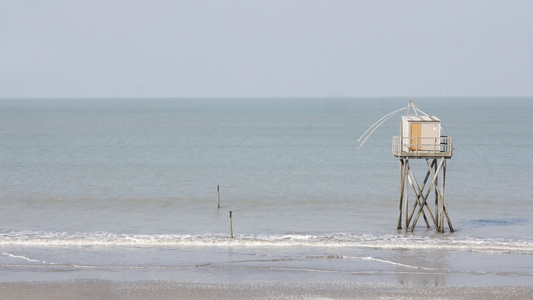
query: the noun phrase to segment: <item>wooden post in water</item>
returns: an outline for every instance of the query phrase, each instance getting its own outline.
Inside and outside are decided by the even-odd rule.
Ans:
[[[217,185],[217,198],[218,208],[219,210],[221,206],[220,201],[220,187],[221,186]]]
[[[229,215],[230,227],[230,237],[233,238],[234,238],[233,232],[232,221],[232,211],[229,211]]]

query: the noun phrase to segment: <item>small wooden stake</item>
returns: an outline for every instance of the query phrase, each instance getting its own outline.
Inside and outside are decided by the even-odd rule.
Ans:
[[[217,198],[218,208],[219,210],[221,206],[220,201],[220,187],[221,186],[217,185]]]
[[[229,211],[230,228],[230,234],[231,238],[234,238],[233,232],[232,221],[232,211]]]

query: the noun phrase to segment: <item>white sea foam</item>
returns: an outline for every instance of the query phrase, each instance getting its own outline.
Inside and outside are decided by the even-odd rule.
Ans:
[[[193,247],[231,247],[235,246],[244,247],[335,247],[344,248],[348,247],[386,249],[431,249],[454,250],[484,252],[511,252],[533,254],[533,241],[525,239],[519,240],[489,239],[483,239],[472,237],[455,237],[451,238],[419,237],[399,235],[377,235],[344,233],[316,235],[283,234],[237,235],[233,238],[220,234],[131,234],[100,232],[89,233],[67,232],[7,231],[0,234],[0,245],[49,247],[58,246],[105,246],[168,247],[184,246]]]
[[[310,256],[310,258],[314,258],[335,259],[356,260],[360,260],[376,262],[380,263],[393,265],[398,266],[415,269],[432,270],[437,270],[439,269],[416,266],[404,264],[389,260],[368,256],[355,256],[333,255],[324,255],[322,256]]]
[[[388,260],[376,258],[374,257],[364,257],[360,259],[364,260],[373,261],[382,263],[394,265],[408,268],[417,269],[430,270],[434,271],[439,269],[410,265],[404,264]]]
[[[11,253],[3,252],[2,255],[17,259],[21,259],[30,262],[34,262],[43,264],[47,264],[47,262],[45,261],[34,259],[21,255],[19,255]]]

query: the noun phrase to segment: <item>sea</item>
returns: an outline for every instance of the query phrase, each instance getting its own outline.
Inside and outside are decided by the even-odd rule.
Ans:
[[[455,97],[421,98],[218,98],[0,99],[0,282],[82,280],[203,282],[229,284],[238,282],[261,283],[281,282],[382,283],[395,285],[434,286],[530,285],[533,280],[533,98],[463,98]],[[400,182],[399,159],[392,155],[392,136],[399,135],[401,111],[377,128],[360,149],[359,137],[374,123],[391,112],[407,106],[411,99],[420,109],[442,120],[442,134],[453,137],[453,157],[447,161],[445,193],[446,209],[455,232],[445,223],[444,234],[420,221],[413,230],[397,229]],[[424,177],[426,160],[411,160],[411,165],[420,164],[419,182]]]

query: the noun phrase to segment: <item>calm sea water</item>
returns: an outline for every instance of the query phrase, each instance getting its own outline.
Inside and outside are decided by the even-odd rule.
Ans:
[[[373,276],[387,277],[391,282],[422,284],[529,284],[533,278],[533,189],[530,184],[533,167],[532,99],[500,98],[481,99],[463,98],[413,99],[417,106],[442,120],[443,134],[454,137],[454,156],[448,163],[446,190],[447,209],[456,232],[440,234],[419,223],[413,234],[397,230],[399,161],[391,155],[391,138],[399,133],[399,116],[390,120],[378,129],[359,151],[357,139],[372,124],[387,113],[407,105],[409,99],[313,99],[34,99],[0,100],[0,266],[0,281],[77,278],[144,279],[163,279],[187,281],[290,280],[372,281]],[[234,239],[230,238],[229,211],[233,212]],[[217,186],[220,186],[221,209],[217,209]]]

